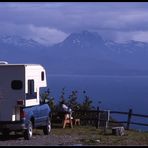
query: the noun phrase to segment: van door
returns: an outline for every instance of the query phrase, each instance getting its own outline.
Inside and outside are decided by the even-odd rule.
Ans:
[[[38,118],[38,123],[41,125],[46,125],[48,117],[49,117],[49,108],[48,104],[42,104],[38,106],[39,117]]]
[[[37,92],[33,91],[35,90],[34,80],[33,79],[29,79],[28,82],[28,93],[26,95],[26,101],[30,103],[28,103],[30,107],[31,105],[33,108],[33,110],[32,110],[36,121],[34,122],[38,122],[39,112],[37,108],[37,105],[34,105],[34,101],[38,100],[37,99]]]

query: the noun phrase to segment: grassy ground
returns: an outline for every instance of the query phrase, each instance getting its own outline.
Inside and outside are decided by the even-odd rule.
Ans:
[[[103,132],[103,129],[96,129],[95,127],[89,126],[74,126],[74,128],[72,128],[66,127],[65,129],[61,128],[53,128],[51,134],[53,134],[59,136],[63,136],[67,135],[71,136],[72,139],[73,137],[73,143],[77,144],[86,145],[126,145],[124,146],[131,145],[148,145],[148,132],[139,132],[131,130],[127,131],[126,129],[125,131],[125,135],[123,136],[117,136],[112,134],[112,130],[111,129],[107,129],[106,133]]]

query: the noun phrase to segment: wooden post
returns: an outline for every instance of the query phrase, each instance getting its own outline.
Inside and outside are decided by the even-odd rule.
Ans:
[[[99,128],[99,114],[100,110],[99,109],[99,105],[97,108],[97,115],[96,124],[96,128]]]
[[[131,119],[132,113],[132,109],[129,109],[129,111],[128,116],[126,129],[129,130],[130,126]]]

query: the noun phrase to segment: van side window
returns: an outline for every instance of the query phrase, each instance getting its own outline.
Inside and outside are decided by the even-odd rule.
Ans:
[[[33,80],[28,80],[28,93],[26,95],[26,99],[32,99],[37,97],[37,93],[35,92],[34,91],[34,80],[32,79]]]
[[[34,80],[28,80],[28,94],[33,94],[34,92]]]
[[[22,89],[23,85],[22,81],[20,80],[13,80],[11,83],[11,88],[17,90]]]
[[[44,81],[44,72],[42,70],[41,75],[41,80]]]

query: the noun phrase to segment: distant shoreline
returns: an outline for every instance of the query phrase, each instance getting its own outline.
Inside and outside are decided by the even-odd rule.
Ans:
[[[89,75],[85,74],[47,74],[47,77],[54,76],[58,76],[63,77],[67,76],[72,77],[70,76],[79,77],[148,77],[148,73],[147,75],[91,75],[87,74]]]

